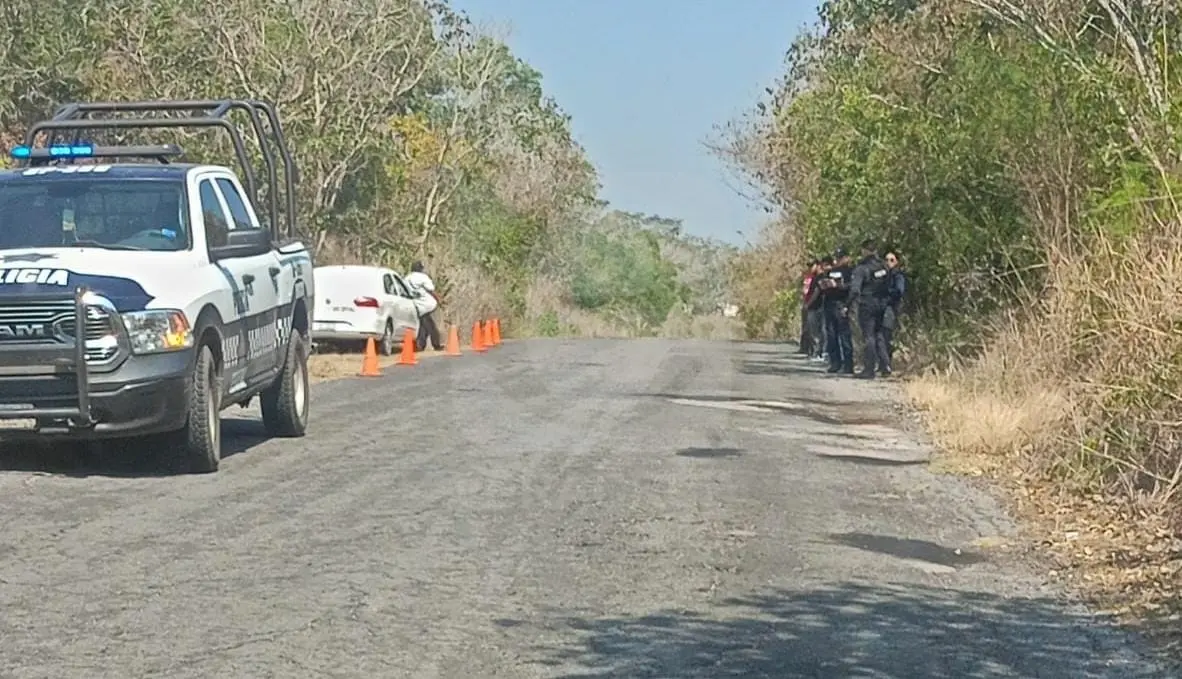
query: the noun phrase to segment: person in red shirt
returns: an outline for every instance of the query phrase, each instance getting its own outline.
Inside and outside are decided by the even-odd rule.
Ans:
[[[801,301],[801,308],[800,312],[801,320],[800,340],[798,353],[811,357],[817,354],[821,345],[821,339],[816,331],[815,325],[810,319],[809,300],[815,278],[820,273],[821,263],[819,259],[814,259],[804,273],[802,278]]]
[[[814,275],[809,288],[805,296],[805,312],[813,343],[811,358],[824,363],[826,354],[828,341],[825,333],[826,329],[821,308],[822,302],[820,283],[825,277],[832,265],[832,257],[825,257],[818,260],[814,268]]]

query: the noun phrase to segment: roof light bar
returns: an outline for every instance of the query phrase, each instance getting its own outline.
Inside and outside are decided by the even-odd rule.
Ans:
[[[8,154],[15,160],[61,160],[81,158],[103,158],[136,157],[156,159],[168,163],[168,158],[183,155],[183,149],[175,145],[129,146],[96,146],[84,143],[74,144],[54,144],[43,147],[36,147],[24,145],[13,147]]]

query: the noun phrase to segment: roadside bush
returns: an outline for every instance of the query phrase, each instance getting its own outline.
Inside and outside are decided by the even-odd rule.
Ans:
[[[676,269],[661,257],[654,236],[642,233],[626,233],[608,234],[592,232],[584,235],[578,246],[571,283],[571,295],[576,306],[583,309],[602,312],[609,317],[630,324],[634,323],[642,330],[650,330],[662,324],[677,300]]]
[[[953,465],[974,472],[988,471],[1019,485],[1016,502],[1051,522],[1045,529],[1081,535],[1074,544],[1053,545],[1069,570],[1085,568],[1083,579],[1125,605],[1170,612],[1179,595],[1176,535],[1182,527],[1182,439],[1182,299],[1176,282],[1182,272],[1182,216],[1178,196],[1182,141],[1177,130],[1182,42],[1176,10],[1160,3],[1011,3],[992,0],[935,0],[907,3],[830,0],[821,5],[821,21],[801,37],[789,53],[787,72],[761,110],[730,128],[723,154],[747,172],[784,213],[744,269],[742,306],[750,331],[776,333],[778,303],[797,285],[794,273],[784,282],[767,273],[768,252],[798,264],[810,253],[871,235],[898,246],[913,283],[904,325],[913,368],[929,370],[907,386]]]

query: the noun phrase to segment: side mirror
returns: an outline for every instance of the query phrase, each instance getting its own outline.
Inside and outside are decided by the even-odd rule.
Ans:
[[[216,261],[226,259],[250,257],[265,254],[271,251],[273,247],[271,232],[267,229],[236,229],[228,231],[225,245],[210,248],[210,258]]]

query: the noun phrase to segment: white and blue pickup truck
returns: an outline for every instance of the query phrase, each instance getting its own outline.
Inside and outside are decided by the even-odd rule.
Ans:
[[[307,362],[313,306],[313,262],[307,249],[296,237],[295,168],[274,109],[264,102],[228,100],[70,104],[28,130],[23,145],[10,150],[17,167],[0,172],[0,439],[79,441],[142,437],[179,472],[215,472],[221,459],[220,411],[259,397],[264,425],[272,436],[299,437],[306,433],[309,405]],[[81,129],[102,132],[183,127],[218,128],[231,134],[242,176],[223,166],[171,162],[183,152],[176,146],[103,146],[78,141]],[[267,170],[265,200],[260,199],[253,165],[230,113],[250,118]]]

